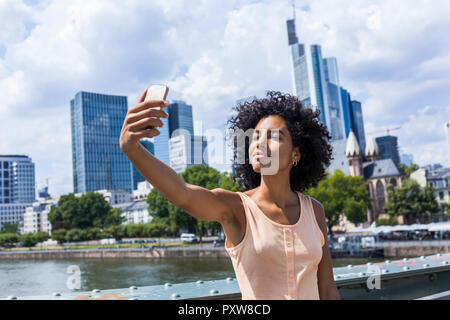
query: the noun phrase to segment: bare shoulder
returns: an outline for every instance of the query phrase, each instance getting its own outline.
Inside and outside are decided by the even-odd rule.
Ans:
[[[243,207],[241,199],[238,193],[236,192],[220,188],[215,189],[211,190],[220,200],[228,206],[230,210],[228,214],[223,217],[225,221],[236,220],[236,219],[241,220],[242,215],[243,211]]]

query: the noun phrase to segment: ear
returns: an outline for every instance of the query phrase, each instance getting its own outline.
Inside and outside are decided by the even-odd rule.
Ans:
[[[294,147],[293,153],[294,159],[298,160],[299,162],[301,159],[301,155],[299,147]]]

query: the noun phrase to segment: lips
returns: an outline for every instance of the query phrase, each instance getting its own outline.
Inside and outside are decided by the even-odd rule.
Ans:
[[[253,154],[253,159],[256,161],[260,162],[260,159],[266,159],[268,158],[267,155],[266,155],[259,151],[258,151],[254,153]]]

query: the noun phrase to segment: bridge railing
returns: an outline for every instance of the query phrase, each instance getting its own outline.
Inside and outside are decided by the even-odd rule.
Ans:
[[[386,299],[409,300],[419,299],[426,300],[442,299],[448,295],[450,288],[450,253],[446,253],[392,261],[388,260],[383,262],[333,268],[334,279],[342,300],[381,300]],[[199,280],[195,282],[176,284],[167,283],[163,285],[140,287],[133,286],[124,289],[102,290],[95,289],[87,292],[72,292],[68,294],[54,293],[50,295],[27,297],[15,297],[11,296],[4,299],[17,300],[104,300],[112,299],[125,300],[240,300],[241,295],[236,278],[228,278],[223,280],[207,281]]]

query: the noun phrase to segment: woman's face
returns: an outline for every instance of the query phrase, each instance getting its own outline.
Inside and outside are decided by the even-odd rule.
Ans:
[[[300,161],[300,153],[298,147],[293,147],[291,135],[285,123],[284,119],[280,116],[274,115],[270,115],[260,120],[254,130],[251,142],[249,148],[250,164],[251,162],[254,171],[266,175],[272,175],[284,170],[290,171],[294,161]]]

